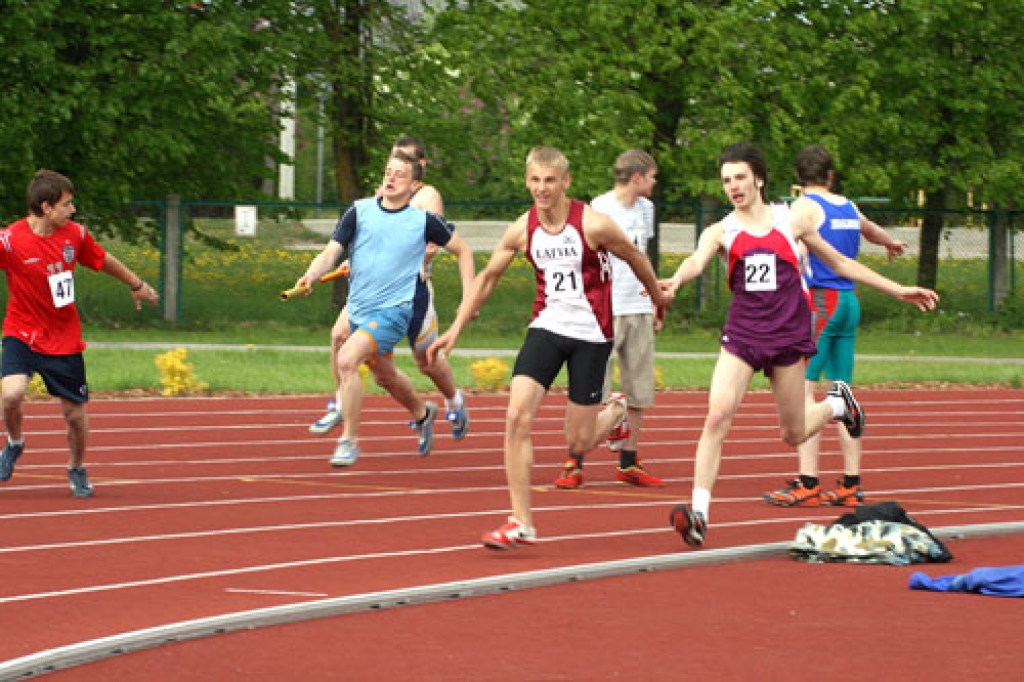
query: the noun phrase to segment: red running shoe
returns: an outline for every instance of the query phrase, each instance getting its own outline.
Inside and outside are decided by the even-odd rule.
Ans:
[[[482,542],[485,547],[498,550],[507,550],[520,545],[533,545],[538,537],[535,528],[527,526],[510,516],[506,524],[496,530],[485,533],[482,537]]]
[[[687,504],[679,504],[670,511],[670,525],[679,533],[686,544],[693,547],[699,547],[703,545],[707,530],[706,520],[701,512],[693,511]]]
[[[616,476],[617,480],[623,483],[640,487],[661,487],[665,485],[663,480],[653,475],[649,474],[638,460],[635,465],[624,468],[621,467],[617,468]]]
[[[574,489],[583,487],[583,472],[581,468],[574,459],[570,458],[564,463],[562,474],[555,482],[556,487],[563,489]]]

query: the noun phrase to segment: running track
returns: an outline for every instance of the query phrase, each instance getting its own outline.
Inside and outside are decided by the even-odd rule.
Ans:
[[[644,423],[643,459],[669,486],[643,490],[616,485],[613,455],[601,447],[587,457],[587,488],[562,492],[551,487],[565,454],[561,441],[562,396],[548,397],[537,422],[534,508],[542,543],[508,553],[482,550],[477,537],[503,521],[508,506],[501,457],[506,396],[472,396],[472,434],[457,444],[440,424],[434,454],[420,459],[404,416],[384,397],[366,402],[362,458],[354,469],[336,470],[326,464],[335,440],[306,431],[323,406],[321,397],[103,400],[91,402],[90,476],[98,492],[92,500],[73,500],[67,492],[63,427],[56,403],[31,403],[26,421],[27,447],[13,478],[0,488],[0,680],[20,662],[84,642],[231,614],[303,609],[383,592],[384,606],[411,601],[406,590],[437,585],[511,584],[492,596],[435,600],[406,608],[357,612],[190,640],[53,672],[46,679],[317,679],[678,679],[695,676],[790,678],[787,668],[805,659],[829,677],[963,678],[1019,674],[1024,662],[1019,646],[1020,600],[909,592],[906,579],[915,569],[942,576],[984,565],[1024,564],[1024,535],[1012,533],[949,540],[953,564],[921,567],[809,566],[781,557],[778,548],[805,522],[829,523],[841,512],[833,509],[776,509],[759,500],[794,474],[797,458],[780,440],[770,394],[749,395],[726,445],[706,550],[686,550],[665,523],[670,505],[688,497],[695,445],[704,416],[705,392],[662,393]],[[988,527],[1016,530],[1024,521],[1024,390],[859,391],[868,416],[863,473],[870,501],[897,500],[930,529]],[[682,556],[718,563],[588,580],[557,580],[542,589],[515,589],[535,577],[615,562],[676,560]],[[822,478],[827,482],[842,468],[832,428],[823,443]]]

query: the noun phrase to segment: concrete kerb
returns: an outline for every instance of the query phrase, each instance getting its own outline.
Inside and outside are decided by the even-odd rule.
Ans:
[[[271,351],[329,353],[330,346],[237,344],[201,343],[176,343],[172,341],[152,342],[112,342],[88,341],[89,348],[123,348],[129,350],[143,350],[162,351],[178,348],[185,348],[189,350],[204,350],[238,352]],[[937,362],[975,364],[1001,364],[1024,365],[1024,357],[1014,358],[957,357],[937,356],[862,355],[857,355],[857,361]],[[513,357],[518,353],[518,349],[498,349],[456,348],[449,355],[463,357]],[[712,359],[718,357],[719,352],[686,352],[656,351],[656,358],[673,359]],[[399,355],[410,355],[412,350],[407,347],[397,346],[394,352]]]
[[[511,592],[519,590],[642,573],[786,556],[789,541],[765,544],[609,561],[379,592],[266,608],[186,621],[124,633],[48,650],[0,663],[0,681],[25,679],[62,669],[154,647],[231,632],[348,614]],[[1024,532],[1024,521],[947,527],[930,530],[939,539],[972,539]]]

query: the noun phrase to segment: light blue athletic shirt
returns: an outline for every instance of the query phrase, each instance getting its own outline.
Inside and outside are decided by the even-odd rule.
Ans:
[[[820,236],[838,251],[847,257],[855,260],[858,255],[861,236],[860,225],[860,217],[854,204],[845,198],[841,204],[834,204],[824,197],[812,192],[804,196],[816,203],[824,210],[825,219],[818,229]],[[840,276],[814,254],[809,253],[809,265],[805,278],[807,285],[812,288],[825,288],[837,290],[852,290],[856,287],[853,281]]]
[[[348,249],[351,272],[347,306],[351,318],[356,322],[372,311],[412,303],[428,240],[444,247],[452,236],[452,227],[439,216],[408,205],[398,210],[383,209],[379,198],[372,197],[358,200],[340,219],[332,238]]]

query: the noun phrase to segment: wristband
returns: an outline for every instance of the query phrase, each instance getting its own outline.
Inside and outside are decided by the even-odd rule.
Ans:
[[[140,291],[145,285],[145,281],[140,279],[140,281],[137,286],[130,287],[130,290],[134,293]]]

